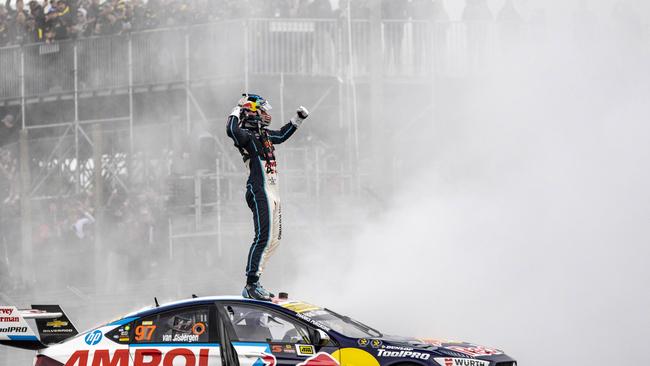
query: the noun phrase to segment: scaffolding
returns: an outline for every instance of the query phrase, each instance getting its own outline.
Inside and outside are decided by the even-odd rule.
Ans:
[[[2,48],[0,52],[3,73],[0,77],[0,108],[17,109],[22,127],[19,141],[21,184],[24,189],[21,198],[23,257],[30,264],[32,256],[32,211],[35,201],[91,193],[96,207],[102,207],[108,198],[103,195],[107,185],[129,192],[134,184],[147,184],[138,176],[145,175],[151,154],[139,146],[143,139],[160,150],[183,136],[213,141],[216,154],[211,165],[175,175],[174,180],[188,183],[194,196],[184,213],[170,216],[168,224],[169,255],[173,256],[175,246],[184,240],[199,237],[216,239],[221,255],[222,211],[234,195],[233,189],[242,178],[239,159],[224,136],[209,137],[211,126],[221,124],[222,116],[227,114],[228,102],[212,101],[222,88],[230,94],[267,87],[280,103],[280,117],[286,119],[287,83],[309,82],[316,91],[310,105],[315,113],[328,104],[335,112],[330,115],[345,138],[342,146],[333,146],[325,142],[287,150],[280,157],[290,156],[294,161],[280,163],[289,168],[282,174],[288,186],[303,187],[303,192],[292,188],[292,195],[303,194],[318,201],[323,195],[323,181],[340,189],[337,194],[359,194],[361,182],[359,163],[363,144],[359,137],[359,109],[366,108],[373,112],[372,120],[380,120],[384,84],[388,82],[428,85],[435,79],[462,77],[472,74],[482,62],[469,63],[467,57],[485,59],[494,48],[495,32],[491,26],[453,22],[388,21],[373,17],[369,20],[295,19],[254,19],[226,21],[172,29],[159,29],[120,35]],[[371,90],[370,102],[359,97],[363,88]],[[156,98],[153,109],[148,103]]]

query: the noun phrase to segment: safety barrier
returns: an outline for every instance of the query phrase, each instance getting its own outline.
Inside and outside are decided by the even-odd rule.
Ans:
[[[91,90],[110,89],[129,86],[129,45],[127,36],[114,36],[108,37],[82,39],[78,41],[77,46],[78,72],[79,90]]]
[[[239,78],[245,75],[280,74],[312,76],[359,77],[369,76],[372,66],[386,77],[463,76],[478,70],[498,47],[495,23],[479,22],[474,23],[414,21],[382,21],[379,26],[381,37],[380,50],[373,50],[373,25],[367,20],[275,19],[252,19],[246,20],[225,21],[182,28],[152,30],[122,35],[90,38],[46,44],[38,44],[0,48],[0,98],[5,99],[43,95],[60,92],[87,91],[143,85],[152,85],[230,77]],[[24,70],[24,95],[22,89]]]
[[[7,48],[0,49],[0,67],[2,68],[2,72],[0,72],[0,98],[15,98],[21,96],[21,85],[20,81],[21,69],[21,47],[9,47]]]
[[[248,38],[247,46],[251,50],[249,62],[250,72],[257,74],[280,74],[318,75],[327,76],[336,75],[339,69],[337,59],[337,50],[340,44],[338,22],[329,20],[264,19],[254,19],[249,21],[247,30]]]

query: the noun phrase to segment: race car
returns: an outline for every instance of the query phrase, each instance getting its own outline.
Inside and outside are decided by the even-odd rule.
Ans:
[[[326,366],[516,366],[516,361],[499,350],[470,343],[388,336],[351,318],[321,307],[298,301],[265,302],[237,297],[198,297],[162,305],[157,305],[130,314],[79,334],[59,306],[34,306],[28,311],[9,306],[0,307],[0,344],[37,351],[34,366],[273,366],[277,365]],[[40,335],[35,334],[28,322],[33,319]]]

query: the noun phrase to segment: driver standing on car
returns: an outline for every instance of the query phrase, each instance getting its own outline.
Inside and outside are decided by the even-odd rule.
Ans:
[[[252,94],[244,94],[242,98],[229,116],[226,127],[228,136],[233,139],[235,145],[241,154],[249,172],[246,188],[246,201],[253,214],[255,235],[248,254],[246,269],[247,281],[242,293],[244,297],[261,300],[271,301],[274,295],[262,287],[259,281],[267,261],[276,249],[281,238],[281,209],[279,193],[279,184],[274,145],[282,143],[292,136],[309,114],[308,110],[302,106],[298,108],[294,117],[279,130],[268,130],[272,119],[269,113],[271,106],[265,99],[258,95]]]

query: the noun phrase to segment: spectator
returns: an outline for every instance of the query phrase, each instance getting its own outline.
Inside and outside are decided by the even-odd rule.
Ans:
[[[431,60],[432,50],[433,45],[432,32],[434,12],[434,3],[430,0],[412,0],[409,4],[408,12],[411,18],[416,21],[412,23],[413,30],[413,34],[414,70],[415,74],[426,73],[428,66],[426,64],[427,60]]]
[[[445,7],[444,2],[443,0],[433,0],[433,20],[437,22],[449,22],[450,18],[448,13]]]
[[[52,1],[53,6],[45,17],[47,26],[54,35],[54,40],[63,40],[68,38],[68,32],[69,28],[72,28],[74,21],[74,15],[70,7],[67,3],[67,0],[60,0],[55,5]]]
[[[11,30],[10,21],[6,12],[5,8],[0,8],[0,46],[5,46],[11,44],[13,36]]]
[[[386,50],[387,54],[385,60],[387,70],[391,70],[391,65],[395,71],[401,63],[402,41],[403,40],[405,21],[408,17],[408,0],[382,0],[382,17],[390,21],[384,23],[384,31],[386,42]]]
[[[336,56],[335,45],[335,41],[337,37],[331,22],[316,21],[314,33],[315,43],[320,47],[315,47],[314,52],[315,59],[314,70],[321,73],[333,74],[337,71],[334,68]],[[310,17],[321,19],[335,19],[335,13],[329,0],[314,0],[310,5]]]
[[[0,148],[0,181],[6,182],[5,189],[2,189],[2,200],[0,203],[8,207],[16,205],[20,197],[19,194],[19,177],[17,173],[17,160],[9,149]]]
[[[339,16],[342,18],[348,18],[348,10],[351,18],[356,19],[370,19],[370,9],[368,4],[368,0],[341,0],[339,6]]]
[[[263,0],[266,5],[266,10],[265,12],[266,16],[278,18],[288,18],[290,15],[290,5],[288,1],[284,0]]]
[[[101,7],[100,2],[100,0],[90,0],[90,2],[84,5],[83,8],[87,10],[87,14],[86,14],[88,22],[93,23],[98,19]]]
[[[465,21],[473,22],[480,21],[489,21],[494,19],[489,8],[487,4],[486,0],[466,0],[466,5],[463,11],[462,18]]]
[[[79,8],[77,11],[77,20],[75,25],[70,28],[70,35],[76,38],[85,37],[89,37],[92,33],[91,22],[88,21],[87,14],[88,14],[87,10],[83,8]]]
[[[470,66],[470,72],[475,72],[483,66],[487,56],[488,46],[489,22],[494,19],[487,4],[486,0],[466,0],[466,4],[461,18],[467,23],[467,38],[468,58]]]
[[[13,29],[13,40],[15,44],[21,44],[32,41],[32,38],[28,23],[29,16],[25,10],[22,0],[18,0],[16,3],[16,10],[12,12],[13,20],[11,25]]]
[[[523,19],[517,10],[514,4],[513,0],[506,0],[503,6],[497,15],[497,21],[504,23],[515,23],[519,24],[523,23]]]
[[[334,14],[335,15],[329,0],[315,0],[310,4],[309,9],[310,17],[315,18],[323,19],[327,19],[334,18]]]
[[[100,9],[93,34],[96,35],[104,35],[119,34],[122,30],[122,25],[120,20],[113,11],[112,5],[108,3],[104,3]]]
[[[95,223],[95,218],[87,211],[82,211],[72,226],[73,231],[78,239],[82,239],[86,238],[89,234],[89,230],[87,226]]]
[[[515,45],[518,43],[522,33],[523,19],[515,7],[513,0],[507,0],[497,15],[497,20],[499,27],[499,31],[500,39],[505,42],[504,46]]]
[[[33,31],[31,39],[37,42],[45,40],[45,34],[46,22],[45,13],[43,8],[36,0],[31,0],[28,4],[30,9],[30,13],[31,17],[30,22],[34,23],[28,23],[28,27]]]
[[[432,57],[434,65],[434,72],[446,70],[448,63],[448,34],[451,26],[449,15],[445,7],[443,0],[434,0],[433,5],[433,10],[434,32],[433,38],[434,44],[434,53]]]
[[[15,121],[15,117],[11,114],[6,114],[0,122],[0,147],[4,146],[17,141],[19,128]]]
[[[434,4],[432,0],[412,0],[409,4],[408,12],[411,18],[415,20],[432,20],[434,13]]]

